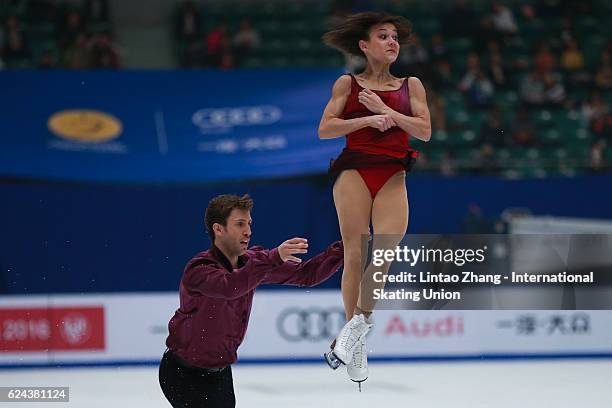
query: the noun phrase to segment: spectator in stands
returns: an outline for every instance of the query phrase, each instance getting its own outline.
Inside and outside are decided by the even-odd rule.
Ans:
[[[586,66],[584,56],[576,40],[574,39],[568,39],[564,50],[561,56],[561,68],[566,71],[566,80],[573,86],[578,86],[588,84],[592,81],[592,75],[586,70]]]
[[[602,54],[600,64],[597,69],[595,77],[595,83],[599,88],[604,89],[612,89],[612,60],[611,56],[612,54],[605,50]]]
[[[589,99],[583,103],[582,110],[582,117],[584,124],[590,126],[592,122],[602,117],[610,111],[609,107],[605,100],[601,97],[601,93],[598,91],[592,91]]]
[[[476,53],[471,53],[468,57],[468,66],[467,71],[460,83],[458,89],[465,94],[467,102],[472,108],[487,108],[491,106],[492,100],[494,93],[494,89],[493,85],[481,68],[479,58]]]
[[[15,16],[10,16],[5,23],[4,37],[3,52],[3,56],[8,66],[23,66],[31,57],[31,56],[25,31],[19,21]]]
[[[484,216],[482,210],[478,205],[474,203],[470,203],[466,214],[462,220],[461,225],[461,232],[464,234],[486,234],[492,232],[491,223]]]
[[[435,64],[442,60],[448,59],[448,52],[446,46],[444,42],[444,37],[439,33],[435,33],[431,38],[431,44],[430,48],[431,50],[431,61]]]
[[[95,35],[92,40],[91,51],[91,68],[117,69],[121,67],[119,58],[119,54],[111,39],[110,33],[106,32],[102,32],[102,33]]]
[[[93,23],[105,23],[109,22],[109,13],[108,0],[85,0],[85,15],[88,22]]]
[[[544,19],[550,18],[552,17],[556,17],[562,14],[562,9],[561,4],[563,0],[536,0],[535,8],[538,16]]]
[[[500,33],[505,36],[517,34],[518,28],[512,12],[508,7],[498,2],[493,2],[491,6],[491,12],[492,10],[491,18],[494,28]]]
[[[590,153],[590,161],[589,165],[590,169],[596,172],[602,170],[604,163],[604,159],[603,155],[606,145],[606,144],[602,139],[598,140],[592,145]]]
[[[552,39],[552,45],[556,50],[561,51],[566,48],[570,41],[575,40],[577,38],[574,32],[574,26],[573,19],[569,17],[562,17],[560,23],[560,30],[559,34],[556,38]]]
[[[489,64],[487,68],[487,75],[491,80],[494,85],[496,90],[504,89],[508,87],[510,79],[508,75],[508,70],[505,64],[501,53],[498,47],[494,47],[494,48],[490,50],[489,59]]]
[[[206,52],[204,65],[207,66],[219,67],[225,50],[228,46],[228,40],[226,36],[226,26],[221,24],[217,26],[205,36],[205,46]]]
[[[489,113],[486,121],[484,121],[479,132],[478,143],[481,146],[488,145],[492,147],[498,148],[506,146],[507,144],[502,117],[499,109],[492,109]]]
[[[545,98],[548,106],[552,108],[562,108],[566,101],[566,93],[565,88],[563,84],[558,76],[551,73],[546,73],[543,78]]]
[[[457,175],[457,162],[454,153],[451,151],[445,151],[440,161],[440,173],[441,175],[449,177]]]
[[[399,77],[416,76],[425,80],[430,78],[428,66],[429,60],[429,53],[426,47],[421,43],[420,38],[415,34],[413,43],[405,47],[403,47],[396,63],[392,67],[392,74]]]
[[[37,22],[56,23],[57,19],[57,5],[54,0],[28,0],[28,14],[32,20]]]
[[[485,51],[489,44],[493,42],[498,43],[502,41],[504,36],[496,30],[491,16],[486,16],[481,19],[479,30],[476,32],[472,38],[472,42],[474,45],[475,49],[479,54]]]
[[[480,172],[486,174],[492,174],[496,173],[499,169],[499,164],[497,158],[495,154],[495,149],[490,144],[486,144],[481,146],[477,156],[476,167],[477,172]]]
[[[4,25],[0,23],[0,57],[4,48],[5,40],[5,34],[4,29],[5,31]]]
[[[428,87],[429,91],[428,100],[431,121],[433,130],[446,131],[446,114],[445,110],[446,106],[445,100],[433,90]]]
[[[582,106],[582,119],[585,125],[587,125],[596,136],[597,140],[604,140],[609,139],[609,134],[612,129],[612,124],[610,121],[610,108],[606,101],[602,97],[600,92],[595,91],[591,93],[589,100],[585,101]]]
[[[447,37],[455,37],[457,36],[470,37],[475,30],[476,15],[468,6],[466,0],[455,0],[453,4],[443,18],[443,26]]]
[[[433,74],[432,82],[434,87],[437,91],[449,90],[455,88],[455,81],[452,75],[450,63],[447,59],[442,59],[434,65],[435,70]]]
[[[229,49],[225,49],[223,52],[219,66],[220,69],[226,70],[234,68],[235,66],[233,54],[231,53]]]
[[[532,146],[536,144],[536,129],[531,118],[529,110],[524,106],[519,106],[517,110],[516,115],[510,127],[511,139],[513,145],[523,147]]]
[[[205,58],[203,52],[203,48],[199,41],[192,41],[194,42],[187,43],[184,51],[179,55],[181,67],[186,68],[195,68],[201,66],[205,62]]]
[[[235,55],[239,57],[238,65],[242,65],[245,59],[255,51],[260,45],[260,38],[259,34],[252,26],[249,20],[246,19],[241,22],[239,30],[233,38],[233,44],[235,51]]]
[[[36,66],[37,68],[42,70],[56,68],[57,64],[56,58],[54,53],[52,50],[48,49],[43,52],[43,53],[38,59]]]
[[[180,5],[177,11],[175,25],[175,33],[176,37],[189,43],[196,40],[201,30],[201,17],[199,12],[192,0],[187,0]]]
[[[538,107],[543,105],[546,100],[544,83],[542,79],[542,74],[535,68],[523,77],[520,87],[520,96],[524,105],[531,107]]]
[[[552,71],[556,68],[557,64],[557,58],[552,52],[548,43],[543,42],[539,47],[537,52],[534,57],[533,64],[535,66],[539,73],[544,74]]]
[[[90,67],[91,57],[87,35],[81,33],[63,54],[63,66],[70,69],[86,69]]]
[[[566,46],[561,56],[561,68],[568,71],[579,71],[583,69],[585,65],[584,58],[582,51],[579,49],[577,41],[571,38],[566,44]]]
[[[64,18],[64,24],[60,24],[58,31],[58,46],[62,51],[74,43],[78,35],[85,32],[85,25],[81,13],[74,9],[68,11]]]

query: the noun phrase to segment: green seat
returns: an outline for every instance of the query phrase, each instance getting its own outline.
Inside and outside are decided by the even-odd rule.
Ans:
[[[540,153],[539,149],[535,148],[514,148],[510,150],[510,158],[518,162],[529,163],[537,162],[540,158]]]
[[[572,132],[567,133],[564,139],[564,144],[569,148],[577,148],[590,147],[593,141],[593,137],[591,133],[587,129],[583,128],[579,128]]]
[[[446,142],[451,145],[456,146],[462,146],[471,145],[475,143],[476,139],[476,134],[473,130],[467,129],[469,130],[457,131],[452,131],[447,133],[448,137]]]
[[[506,91],[495,94],[494,99],[494,104],[503,110],[512,111],[515,107],[517,103],[518,99],[517,93],[514,91]]]
[[[534,113],[533,118],[535,123],[538,127],[543,129],[550,128],[555,126],[555,122],[553,120],[553,114],[550,110],[546,109],[542,109]]]
[[[603,154],[604,163],[605,162],[608,166],[612,166],[612,147],[607,147]]]
[[[465,58],[465,54],[469,52],[472,48],[472,44],[471,40],[467,37],[457,37],[455,38],[450,38],[446,40],[446,44],[447,48],[450,53],[459,54],[463,55]]]
[[[477,148],[471,147],[473,148],[460,148],[455,150],[455,159],[466,167],[475,167],[480,157],[480,150]]]
[[[445,156],[449,153],[449,149],[438,148],[434,148],[436,149],[426,149],[425,153],[429,160],[430,164],[430,165],[437,166]]]
[[[508,165],[511,161],[511,154],[509,149],[505,148],[502,148],[495,150],[495,156],[498,162],[502,165]]]
[[[266,66],[265,60],[263,58],[257,57],[250,57],[245,60],[244,65],[247,68],[260,68]]]
[[[560,144],[562,140],[561,136],[561,132],[556,128],[549,128],[551,129],[546,129],[538,131],[538,138],[543,144],[548,145],[556,145]]]
[[[444,144],[448,143],[449,139],[449,136],[447,132],[442,130],[437,130],[433,132],[431,140],[431,143],[436,145],[440,144]]]

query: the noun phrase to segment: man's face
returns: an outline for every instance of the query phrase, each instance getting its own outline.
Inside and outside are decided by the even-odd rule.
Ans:
[[[215,236],[215,243],[219,248],[224,250],[228,256],[239,256],[245,254],[250,240],[252,219],[249,210],[233,209],[227,219],[225,227],[219,224],[214,224]]]

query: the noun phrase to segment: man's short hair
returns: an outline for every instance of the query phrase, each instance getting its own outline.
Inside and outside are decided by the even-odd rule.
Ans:
[[[217,196],[210,200],[205,212],[205,223],[211,242],[215,242],[215,235],[213,229],[213,224],[218,223],[224,226],[227,226],[227,220],[233,209],[237,209],[251,211],[253,205],[253,201],[249,195],[245,193],[242,197],[232,194],[226,194]]]

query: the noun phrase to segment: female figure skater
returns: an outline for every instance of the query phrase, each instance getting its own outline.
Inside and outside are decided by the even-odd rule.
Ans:
[[[368,66],[358,75],[342,75],[334,84],[331,98],[323,112],[318,132],[321,139],[335,138],[346,135],[346,147],[330,167],[330,173],[336,177],[333,192],[344,248],[344,270],[342,278],[342,292],[347,322],[325,356],[331,367],[335,369],[342,363],[346,364],[349,377],[359,383],[367,379],[367,352],[365,336],[372,326],[370,316],[374,307],[372,296],[359,289],[363,270],[361,237],[368,234],[372,223],[374,235],[373,248],[395,248],[408,227],[408,204],[405,176],[416,158],[417,153],[408,147],[410,135],[428,142],[431,136],[430,114],[428,109],[425,89],[417,77],[396,78],[390,74],[390,65],[397,59],[401,45],[412,41],[412,25],[406,18],[375,12],[353,14],[323,36],[324,44],[353,55],[365,56]],[[384,273],[388,272],[389,263],[382,267]]]

